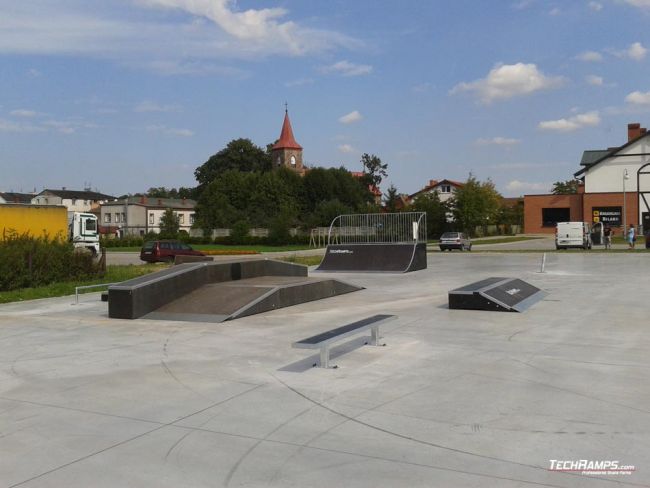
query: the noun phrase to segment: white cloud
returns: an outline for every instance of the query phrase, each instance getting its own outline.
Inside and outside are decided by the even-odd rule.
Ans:
[[[286,87],[292,87],[308,85],[313,84],[315,80],[312,78],[301,78],[297,79],[285,82],[284,85]]]
[[[418,93],[424,93],[429,91],[435,86],[431,83],[429,82],[425,82],[416,85],[412,87],[412,91]]]
[[[647,53],[647,49],[639,42],[635,42],[630,45],[627,49],[621,50],[608,49],[607,52],[617,57],[622,58],[626,58],[631,59],[637,61],[642,61],[645,57]]]
[[[516,10],[523,10],[528,8],[533,5],[534,1],[535,0],[520,0],[516,2],[511,6]]]
[[[586,82],[591,85],[596,86],[602,86],[604,82],[603,78],[599,76],[595,75],[589,75],[585,77]]]
[[[28,118],[32,118],[37,116],[41,114],[40,113],[32,110],[22,109],[18,109],[10,112],[12,116]]]
[[[33,132],[44,131],[45,129],[41,127],[35,126],[31,124],[20,123],[3,119],[0,119],[0,132],[11,132],[20,133]]]
[[[549,15],[553,16],[557,16],[561,14],[561,10],[559,8],[555,7],[556,8],[552,8],[549,12]]]
[[[603,59],[603,55],[595,51],[586,51],[576,56],[576,59],[586,62],[601,62]]]
[[[539,129],[544,130],[563,132],[571,132],[585,127],[596,126],[600,123],[600,117],[598,111],[593,111],[581,114],[580,114],[567,118],[541,122],[537,125]]]
[[[32,68],[27,71],[27,75],[32,78],[37,78],[42,76],[42,74],[39,70]]]
[[[475,141],[475,144],[480,145],[487,145],[508,146],[512,146],[520,143],[521,141],[518,139],[512,138],[496,137],[491,138],[480,138]]]
[[[518,63],[513,65],[498,64],[491,70],[485,78],[466,83],[459,83],[451,90],[451,94],[463,92],[472,92],[484,103],[488,104],[498,100],[503,100],[518,96],[528,95],[543,90],[556,88],[562,85],[565,80],[561,77],[547,76],[539,70],[535,64]]]
[[[634,60],[639,61],[645,58],[647,50],[640,42],[635,42],[628,48],[627,53],[628,57]]]
[[[511,192],[534,191],[549,191],[553,185],[551,183],[537,182],[528,182],[516,180],[512,180],[506,184],[506,189]]]
[[[321,72],[328,74],[332,73],[344,76],[359,76],[371,74],[373,67],[369,65],[359,64],[352,63],[346,60],[344,60],[321,68]]]
[[[256,59],[272,56],[299,56],[330,51],[341,48],[355,49],[363,44],[359,41],[336,31],[304,27],[301,23],[288,19],[288,11],[282,8],[264,8],[239,11],[234,0],[138,0],[123,2],[125,11],[119,16],[103,3],[74,1],[54,2],[47,0],[30,0],[30,2],[3,2],[0,22],[0,54],[70,55],[108,58],[126,65],[193,74],[197,71],[220,73],[221,68],[204,61],[219,59]],[[155,11],[162,9],[176,10],[176,15],[161,15]]]
[[[338,150],[343,153],[349,154],[350,153],[354,153],[358,151],[351,145],[349,144],[343,144],[338,146]]]
[[[355,110],[339,118],[338,121],[343,124],[351,124],[359,121],[363,119],[363,117],[359,111]]]
[[[627,95],[625,99],[626,102],[631,104],[638,105],[650,105],[650,91],[646,92],[634,91]]]
[[[603,5],[599,2],[595,1],[590,1],[588,4],[589,8],[594,11],[598,12],[602,10],[603,9]]]
[[[163,125],[150,125],[145,128],[149,132],[159,133],[167,135],[171,135],[183,137],[190,137],[194,135],[194,132],[188,129],[170,128]]]
[[[650,0],[624,0],[627,4],[640,8],[645,9],[650,9]]]
[[[156,112],[177,112],[182,108],[177,104],[159,104],[155,102],[146,100],[139,103],[134,107],[134,111],[139,113]]]

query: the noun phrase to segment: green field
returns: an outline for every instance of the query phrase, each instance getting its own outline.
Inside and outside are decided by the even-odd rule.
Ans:
[[[156,271],[168,267],[168,265],[130,265],[126,266],[108,266],[104,277],[91,280],[54,283],[46,286],[1,292],[0,293],[0,303],[5,303],[63,296],[69,295],[73,295],[75,291],[75,287],[80,286],[105,283],[115,283],[124,281]],[[96,292],[104,290],[106,288],[95,288],[88,290],[81,290],[80,293]]]

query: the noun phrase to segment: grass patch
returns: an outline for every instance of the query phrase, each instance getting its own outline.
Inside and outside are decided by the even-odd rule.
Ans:
[[[313,256],[290,256],[282,258],[279,258],[279,260],[288,262],[298,264],[309,266],[319,265],[324,257],[319,255],[315,255]]]
[[[76,281],[53,283],[46,286],[31,288],[26,288],[10,291],[0,292],[0,303],[5,303],[63,296],[74,294],[75,287],[95,284],[120,282],[154,272],[167,267],[167,265],[113,265],[107,267],[107,271],[104,277],[90,280]],[[89,292],[97,292],[102,290],[102,288],[95,288],[90,290],[80,290],[80,293]]]
[[[472,245],[488,244],[492,244],[507,243],[525,241],[532,240],[541,239],[541,237],[521,236],[506,236],[498,238],[480,238],[472,239]],[[438,240],[428,240],[426,244],[433,245],[438,245],[440,241]]]
[[[518,236],[510,236],[512,237],[507,237],[491,239],[483,239],[477,238],[479,239],[472,240],[472,245],[491,244],[511,243],[516,242],[527,241],[531,240],[542,239],[540,237]]]

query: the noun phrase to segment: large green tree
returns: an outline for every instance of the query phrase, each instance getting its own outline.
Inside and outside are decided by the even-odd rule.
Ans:
[[[449,207],[445,202],[441,202],[437,191],[423,193],[417,196],[411,205],[409,210],[416,211],[425,212],[427,220],[427,239],[438,239],[449,227],[448,219]]]
[[[268,151],[255,145],[250,139],[241,138],[230,141],[225,148],[212,156],[202,165],[197,168],[195,172],[195,176],[201,190],[203,189],[218,176],[230,170],[234,170],[242,172],[258,172],[268,171],[272,168],[270,155]]]
[[[468,179],[463,186],[457,189],[454,195],[453,202],[453,214],[456,227],[471,235],[474,235],[476,227],[497,223],[500,206],[501,196],[496,189],[493,182],[489,178],[486,182],[481,182],[470,173]]]
[[[580,181],[574,179],[572,180],[560,181],[556,181],[553,185],[552,193],[557,195],[566,194],[577,194]]]
[[[360,159],[364,169],[364,176],[367,184],[378,188],[382,182],[383,178],[387,177],[387,169],[388,165],[387,163],[383,163],[379,157],[373,154],[372,155],[364,153]]]
[[[168,238],[172,239],[178,237],[180,226],[180,219],[177,213],[171,208],[167,208],[162,215],[159,222],[160,228],[160,237],[164,238]]]
[[[392,213],[397,212],[398,208],[399,196],[397,189],[392,183],[384,195],[384,200],[383,198],[385,208],[387,211]]]

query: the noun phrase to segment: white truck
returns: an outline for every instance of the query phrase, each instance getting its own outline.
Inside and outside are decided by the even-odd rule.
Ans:
[[[582,222],[558,222],[556,225],[555,245],[557,250],[572,248],[581,248],[586,250],[592,248],[592,243],[589,224]]]
[[[99,237],[98,220],[95,214],[75,212],[68,212],[68,235],[70,240],[76,248],[84,248],[90,251],[94,256],[98,256],[100,251]]]

